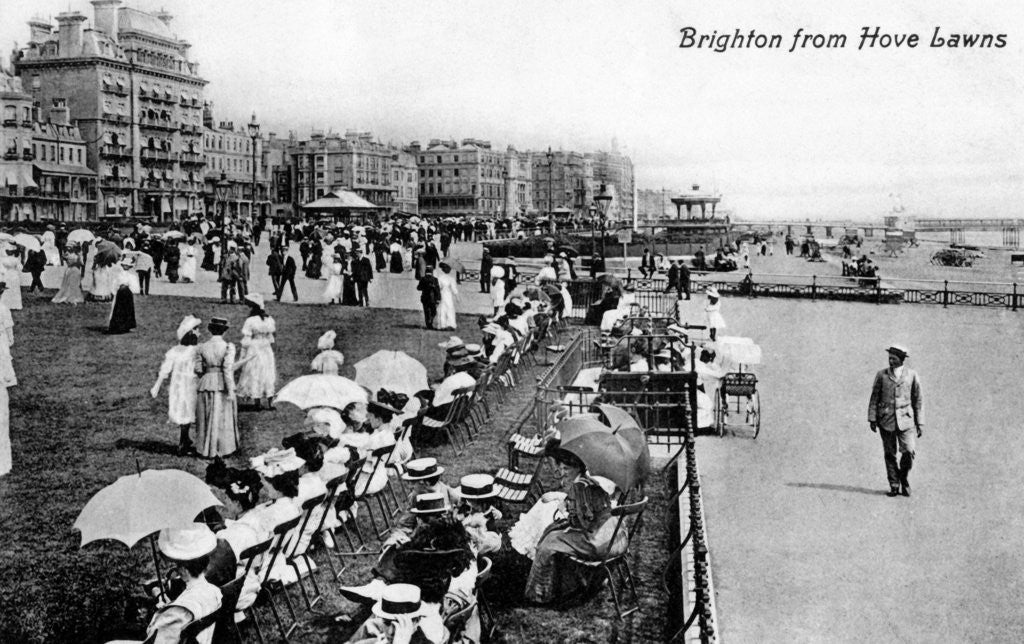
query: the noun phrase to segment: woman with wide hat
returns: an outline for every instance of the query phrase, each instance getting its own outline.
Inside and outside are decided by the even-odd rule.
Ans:
[[[256,410],[262,410],[261,400],[265,398],[267,409],[274,409],[271,401],[276,391],[276,361],[272,346],[275,340],[276,326],[274,318],[270,317],[266,311],[263,295],[256,293],[250,293],[245,296],[245,300],[250,306],[250,314],[243,324],[241,345],[243,349],[240,361],[245,361],[241,368],[238,383],[238,392],[240,396],[253,399]]]
[[[150,392],[152,397],[156,398],[164,381],[170,378],[168,406],[168,419],[180,428],[178,455],[184,455],[193,449],[193,443],[189,436],[190,427],[195,420],[197,392],[197,380],[195,368],[196,350],[198,343],[198,334],[197,330],[201,323],[200,319],[189,314],[180,322],[177,332],[178,344],[167,351],[156,382]]]
[[[217,539],[208,526],[199,522],[184,526],[164,529],[160,533],[158,540],[158,550],[174,566],[170,574],[174,579],[171,586],[184,587],[173,599],[166,597],[167,601],[154,616],[147,629],[147,635],[157,642],[178,642],[185,626],[194,621],[205,617],[220,609],[222,602],[222,593],[218,587],[207,581],[205,574],[211,555],[217,547]],[[212,644],[215,626],[211,624],[194,639],[199,644]],[[141,640],[114,640],[107,644],[126,644]]]
[[[209,458],[233,454],[238,449],[239,441],[237,414],[236,388],[234,379],[235,345],[224,340],[223,335],[230,326],[225,318],[211,318],[208,328],[212,337],[198,346],[196,352],[195,369],[199,379],[197,390],[195,446],[200,455]]]

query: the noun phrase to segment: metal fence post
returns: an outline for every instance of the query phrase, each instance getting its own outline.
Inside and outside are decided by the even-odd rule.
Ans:
[[[1017,283],[1015,282],[1013,283],[1012,306],[1012,310],[1017,312],[1018,304]]]
[[[811,296],[812,300],[816,299],[816,275],[812,275]]]
[[[948,290],[948,280],[944,280],[943,303],[943,307],[946,308],[948,304],[949,291]]]
[[[876,278],[875,282],[876,298],[876,305],[879,305],[881,302],[881,295],[882,297],[880,282],[880,278]]]

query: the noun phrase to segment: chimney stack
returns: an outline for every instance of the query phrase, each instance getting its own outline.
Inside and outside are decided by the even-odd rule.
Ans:
[[[52,102],[52,106],[49,112],[49,119],[51,123],[61,125],[70,125],[70,111],[66,104],[66,99],[62,98],[54,98]]]
[[[59,26],[59,56],[64,57],[74,57],[81,54],[82,46],[82,33],[83,23],[88,19],[78,12],[66,12],[58,15],[56,19]]]
[[[103,32],[112,39],[116,41],[118,37],[118,9],[121,4],[121,0],[92,0],[91,4],[94,6],[94,29]]]
[[[43,43],[52,33],[53,28],[51,23],[39,17],[35,17],[28,22],[30,29],[30,43]]]

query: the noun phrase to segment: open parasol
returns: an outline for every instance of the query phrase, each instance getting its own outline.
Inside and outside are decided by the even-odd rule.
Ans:
[[[185,239],[186,237],[185,233],[175,230],[171,230],[164,233],[164,240],[176,240]]]
[[[70,232],[67,237],[67,242],[73,244],[89,243],[95,239],[95,235],[90,231],[86,229],[77,229]]]
[[[41,244],[38,238],[32,235],[25,233],[19,233],[14,236],[14,243],[23,247],[31,251],[36,251],[41,250]]]
[[[191,474],[180,470],[169,469],[165,470],[147,470],[140,473],[123,476],[94,495],[83,508],[73,526],[81,532],[81,546],[97,540],[109,539],[121,542],[130,548],[142,539],[164,528],[193,522],[198,514],[207,508],[221,504],[202,480]]]
[[[368,399],[367,392],[356,382],[350,379],[335,375],[327,374],[312,374],[299,377],[293,380],[280,389],[275,398],[275,402],[285,402],[293,404],[303,409],[308,409],[312,407],[331,407],[342,411],[350,404],[357,402],[366,403]]]
[[[96,246],[96,250],[94,256],[94,263],[99,266],[104,267],[116,264],[120,259],[122,255],[122,250],[116,243],[109,241],[101,241]]]
[[[634,458],[639,482],[645,481],[651,470],[651,457],[645,434],[629,414],[620,408],[609,405],[599,405],[603,414],[593,413],[580,414],[560,421],[556,427],[559,432],[560,440],[563,445],[591,433],[618,434],[628,445]],[[608,417],[608,410],[604,410],[605,407],[611,408],[618,424],[611,426],[605,423],[601,416]],[[625,416],[631,424],[619,417],[620,414]]]
[[[618,406],[607,404],[600,404],[593,407],[600,416],[602,421],[607,425],[614,430],[625,428],[631,428],[640,429],[640,425],[632,415],[626,410]]]
[[[202,233],[195,232],[188,236],[188,241],[190,242],[194,241],[199,243],[201,245],[205,245],[207,242],[207,238]]]
[[[577,456],[587,467],[589,473],[607,478],[612,481],[623,491],[631,490],[641,479],[640,468],[634,450],[626,439],[618,434],[599,432],[591,432],[561,444],[560,448]]]
[[[418,391],[428,389],[427,368],[415,359],[402,351],[381,350],[355,364],[356,375],[354,381],[375,393],[382,388],[408,395],[411,399]]]
[[[579,252],[574,248],[570,246],[559,246],[554,250],[558,253],[566,253],[567,257],[574,258],[579,256]]]

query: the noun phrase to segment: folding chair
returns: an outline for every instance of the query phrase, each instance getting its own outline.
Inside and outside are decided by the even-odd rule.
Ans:
[[[572,555],[567,555],[568,559],[578,565],[588,568],[599,568],[608,579],[608,584],[616,610],[616,614],[620,620],[640,609],[634,578],[628,563],[629,550],[634,536],[642,526],[643,513],[648,501],[648,496],[637,502],[618,506],[611,510],[611,515],[617,518],[616,526],[609,543],[614,543],[624,524],[628,523],[626,546],[620,554],[613,555],[609,553],[600,559],[592,560],[585,560]],[[619,578],[623,586],[623,592],[628,591],[632,598],[630,607],[624,609],[617,590]]]
[[[477,603],[480,608],[481,622],[481,629],[482,639],[490,640],[493,636],[496,625],[494,618],[486,598],[484,590],[484,585],[490,578],[492,571],[492,562],[490,558],[486,557],[480,557],[479,567],[477,576],[475,589],[477,598]]]
[[[497,497],[507,503],[516,505],[528,503],[542,495],[544,491],[538,475],[543,459],[539,459],[533,473],[527,473],[507,468],[501,468],[494,474]]]
[[[239,564],[244,564],[244,570],[242,576],[244,578],[253,570],[254,564],[264,556],[269,550],[273,542],[273,538],[271,538],[247,548],[239,555],[238,560]],[[245,616],[252,621],[253,625],[256,630],[257,636],[260,642],[264,642],[262,628],[257,615],[256,604],[260,602],[259,596],[254,605],[249,607]]]
[[[220,610],[220,616],[216,623],[213,638],[213,642],[241,642],[242,639],[234,617],[240,594],[246,578],[244,574],[219,587],[222,595],[222,602]]]
[[[386,498],[383,494],[384,488],[376,492],[368,493],[369,487],[379,472],[383,472],[386,480],[385,488],[391,483],[386,471],[386,466],[395,445],[391,444],[375,449],[367,460],[370,465],[369,470],[365,467],[357,478],[353,492],[356,503],[363,503],[369,515],[376,538],[381,541],[390,532],[392,514]],[[383,528],[379,527],[373,508],[372,502],[375,498],[381,514]]]
[[[448,641],[456,641],[460,640],[468,622],[477,606],[477,602],[470,601],[457,610],[445,616],[444,621],[444,625],[450,635]]]
[[[324,504],[324,512],[321,518],[320,524],[315,534],[320,534],[327,554],[327,562],[334,579],[337,580],[347,567],[343,561],[339,561],[341,566],[340,570],[335,566],[334,559],[339,550],[337,539],[333,531],[324,529],[324,524],[328,515],[334,507],[343,485],[348,477],[347,472],[325,482],[327,492]],[[324,536],[325,532],[330,538],[330,544]]]
[[[179,644],[198,644],[198,639],[203,633],[209,629],[213,629],[221,614],[223,607],[221,607],[204,617],[193,621],[186,625],[182,630],[179,637]]]
[[[317,581],[315,564],[308,555],[313,536],[319,533],[326,515],[328,494],[322,494],[302,502],[302,519],[298,527],[289,540],[285,557],[286,563],[295,571],[296,581],[308,611],[312,612],[315,605],[323,598]],[[308,594],[303,579],[308,578],[312,587],[313,595]]]
[[[472,388],[462,388],[452,392],[453,400],[449,405],[446,415],[443,419],[435,419],[425,416],[421,421],[421,426],[436,432],[443,432],[452,450],[453,458],[457,458],[461,449],[455,439],[455,434],[453,426],[457,421],[460,413],[464,407],[468,392],[472,391]]]
[[[506,401],[506,389],[510,389],[514,387],[514,382],[511,381],[511,373],[510,368],[512,357],[512,350],[511,348],[500,356],[493,369],[491,380],[491,385],[497,398],[499,405],[503,405]]]
[[[273,530],[272,542],[267,552],[262,558],[261,567],[259,575],[262,590],[261,595],[269,606],[277,626],[282,635],[282,639],[288,642],[288,637],[297,627],[299,623],[289,595],[281,582],[269,579],[275,563],[286,547],[290,532],[298,526],[303,517],[301,515],[278,525]],[[291,624],[286,629],[274,598],[279,593],[283,596],[291,619]]]

